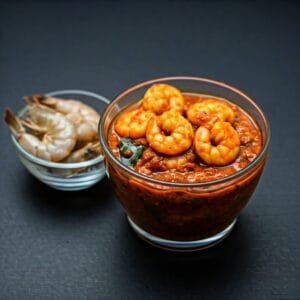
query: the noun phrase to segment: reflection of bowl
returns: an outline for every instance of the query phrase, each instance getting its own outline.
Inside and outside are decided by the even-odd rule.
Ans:
[[[105,175],[105,169],[102,155],[98,156],[95,158],[87,161],[76,163],[68,163],[52,162],[41,159],[34,156],[23,149],[12,135],[12,141],[16,148],[18,155],[22,162],[31,174],[32,174],[41,181],[55,189],[72,191],[85,189],[93,185],[102,179]],[[61,91],[57,91],[46,94],[52,96],[56,96],[67,99],[77,99],[91,106],[102,115],[102,112],[109,102],[106,98],[100,95],[85,91],[75,90],[65,90]]]
[[[157,79],[141,83],[126,90],[118,96],[107,108],[100,123],[100,140],[106,159],[106,168],[116,192],[118,198],[127,212],[129,223],[141,238],[156,246],[172,250],[194,250],[208,247],[222,240],[232,230],[238,215],[245,206],[253,193],[261,175],[266,159],[270,136],[268,124],[261,110],[250,98],[240,91],[232,87],[216,81],[206,79],[189,77],[172,77]],[[108,145],[108,133],[114,118],[119,111],[131,102],[142,98],[146,90],[154,83],[159,82],[168,83],[177,87],[184,92],[196,92],[201,94],[212,95],[228,99],[248,112],[257,123],[261,131],[263,144],[260,154],[245,168],[231,175],[217,180],[200,183],[181,183],[161,181],[138,173],[122,164],[113,154]]]

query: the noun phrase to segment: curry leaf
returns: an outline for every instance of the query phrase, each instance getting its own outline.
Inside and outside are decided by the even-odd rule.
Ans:
[[[134,141],[128,138],[121,138],[119,144],[119,148],[121,156],[121,159],[124,164],[128,166],[133,165],[135,165],[138,159],[141,157],[144,150],[144,146],[141,145],[137,146],[135,145]],[[132,153],[131,154],[128,158],[128,153]]]

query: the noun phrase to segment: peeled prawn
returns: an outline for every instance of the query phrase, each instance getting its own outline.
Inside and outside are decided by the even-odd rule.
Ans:
[[[176,88],[172,86],[167,84],[159,83],[160,84],[155,84],[150,87],[146,92],[143,98],[143,108],[146,110],[151,111],[158,115],[162,114],[162,113],[171,109],[177,110],[178,112],[182,113],[184,106],[184,99],[180,91]]]
[[[83,147],[75,151],[68,156],[64,161],[64,162],[71,163],[81,162],[86,161],[92,159],[101,154],[101,149],[99,141],[94,143],[90,142]]]
[[[238,155],[240,151],[240,142],[238,134],[231,124],[227,122],[216,122],[213,126],[211,130],[201,125],[197,130],[195,134],[194,143],[195,152],[203,161],[209,165],[223,166],[228,164],[235,160]]]
[[[230,106],[223,102],[213,99],[207,99],[190,105],[187,111],[187,116],[191,123],[197,126],[205,126],[211,128],[215,122],[220,121],[225,121],[233,123],[235,116],[234,111],[230,107]]]
[[[26,113],[26,114],[30,121],[26,123],[27,128],[31,126],[31,121],[34,126],[34,130],[38,131],[41,135],[41,139],[27,132],[21,120],[17,117],[8,109],[6,111],[5,120],[14,136],[22,147],[27,151],[35,156],[46,160],[55,162],[60,161],[69,155],[73,149],[76,143],[76,132],[72,123],[68,120],[62,114],[53,112],[47,109],[44,109],[36,105],[31,105]]]
[[[191,150],[179,156],[173,157],[167,157],[163,159],[163,164],[166,170],[175,170],[180,172],[184,172],[193,170],[195,165],[194,164],[196,157],[196,156]]]
[[[146,138],[151,148],[160,153],[168,155],[177,155],[187,150],[191,147],[193,140],[194,133],[193,128],[189,121],[184,118],[178,111],[174,110],[166,111],[162,115],[153,117],[149,121],[146,132]]]
[[[48,96],[36,95],[23,98],[29,103],[39,103],[48,107],[65,115],[67,119],[71,121],[74,125],[76,130],[77,138],[77,142],[90,142],[94,140],[98,139],[98,124],[100,119],[100,115],[92,108],[85,104],[77,100],[66,100]]]
[[[148,111],[144,111],[143,109],[139,108],[126,112],[124,112],[118,119],[115,125],[115,129],[118,134],[123,137],[128,137],[134,139],[145,137],[147,125],[150,118],[154,115],[152,112]]]

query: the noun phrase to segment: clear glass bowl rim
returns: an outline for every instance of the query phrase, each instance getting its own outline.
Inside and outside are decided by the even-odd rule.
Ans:
[[[226,83],[203,77],[185,76],[172,76],[168,77],[163,77],[151,79],[152,80],[143,81],[128,88],[123,91],[114,98],[106,108],[99,123],[99,138],[103,149],[106,154],[117,166],[127,173],[142,180],[156,184],[175,187],[203,187],[223,183],[239,177],[245,174],[252,169],[264,158],[269,146],[270,140],[270,126],[261,108],[256,103],[256,102],[240,90]],[[123,97],[132,91],[133,91],[144,86],[164,81],[170,81],[172,80],[188,80],[205,82],[217,85],[230,90],[245,98],[253,105],[260,115],[266,127],[266,140],[260,153],[253,161],[244,168],[228,176],[218,179],[206,182],[190,183],[182,183],[159,180],[139,173],[121,163],[112,153],[104,137],[104,124],[108,113],[118,102]]]
[[[39,158],[31,154],[24,149],[17,141],[13,135],[11,135],[12,140],[17,149],[20,151],[25,158],[37,164],[42,166],[60,169],[75,169],[84,167],[88,167],[94,165],[103,161],[104,159],[103,155],[100,155],[93,159],[87,161],[76,163],[70,163],[52,162]],[[82,95],[92,97],[105,103],[108,104],[111,102],[108,99],[101,95],[91,92],[83,90],[71,89],[66,90],[59,90],[51,92],[45,93],[48,96],[54,96],[71,94],[78,95]]]

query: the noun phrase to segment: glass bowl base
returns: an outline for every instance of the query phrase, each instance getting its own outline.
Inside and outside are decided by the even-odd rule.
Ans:
[[[177,241],[164,239],[151,234],[147,232],[141,228],[135,223],[132,220],[128,215],[127,218],[130,225],[135,232],[140,238],[154,246],[166,250],[180,252],[186,252],[197,251],[209,248],[221,242],[225,238],[227,237],[232,230],[235,224],[237,219],[235,219],[230,225],[220,232],[213,236],[204,239],[191,241]]]

